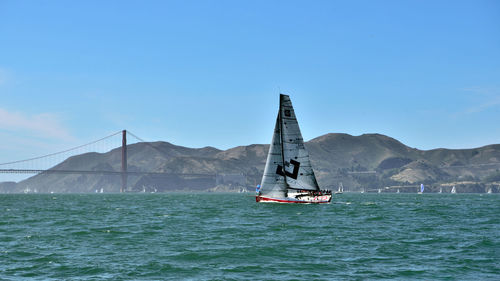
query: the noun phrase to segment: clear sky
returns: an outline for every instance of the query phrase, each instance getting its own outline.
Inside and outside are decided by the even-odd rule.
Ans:
[[[421,149],[446,148],[471,148],[500,142],[500,1],[382,1],[115,1],[0,1],[0,162],[22,159],[58,151],[94,140],[124,128],[149,141],[166,141],[189,147],[213,146],[222,149],[257,143],[269,143],[277,112],[279,91],[291,95],[304,139],[308,140],[327,133],[347,133],[353,135],[380,133],[393,137],[412,147]]]

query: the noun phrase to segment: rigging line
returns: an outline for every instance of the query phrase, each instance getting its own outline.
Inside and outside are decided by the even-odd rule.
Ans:
[[[28,159],[21,160],[3,163],[0,163],[0,166],[4,165],[13,164],[30,161],[48,157],[60,154],[74,150],[96,143],[103,140],[114,136],[122,133],[122,131],[118,131],[118,132],[112,134],[92,142],[82,145],[72,148],[62,151],[45,155]]]

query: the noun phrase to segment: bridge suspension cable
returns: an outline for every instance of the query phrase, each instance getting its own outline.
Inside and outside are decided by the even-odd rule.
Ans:
[[[168,155],[168,153],[162,150],[155,146],[150,142],[146,141],[132,133],[133,132],[127,131],[127,134],[129,134],[146,145],[159,152],[164,155]]]
[[[122,133],[122,131],[119,131],[112,134],[94,141],[81,145],[68,149],[58,152],[45,155],[32,158],[14,161],[2,163],[0,163],[0,166],[5,165],[15,164],[25,162],[37,160],[44,158],[50,157],[76,150],[96,143],[115,136]]]

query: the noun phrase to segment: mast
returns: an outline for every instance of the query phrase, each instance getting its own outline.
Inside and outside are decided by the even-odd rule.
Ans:
[[[283,134],[282,125],[283,121],[282,116],[282,98],[283,96],[280,92],[280,102],[278,118],[279,118],[279,129],[280,133],[281,151],[281,156],[283,165],[282,167],[285,186],[286,189],[288,189],[288,185],[286,177],[285,168],[284,150]],[[289,192],[285,191],[285,195],[286,194]]]

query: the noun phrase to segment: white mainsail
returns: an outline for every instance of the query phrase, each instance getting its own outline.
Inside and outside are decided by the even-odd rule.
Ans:
[[[280,94],[280,107],[267,159],[261,186],[261,193],[268,196],[282,198],[287,197],[287,189],[307,190],[316,191],[320,190],[309,159],[309,155],[305,147],[298,123],[293,108],[291,101],[288,95]]]

